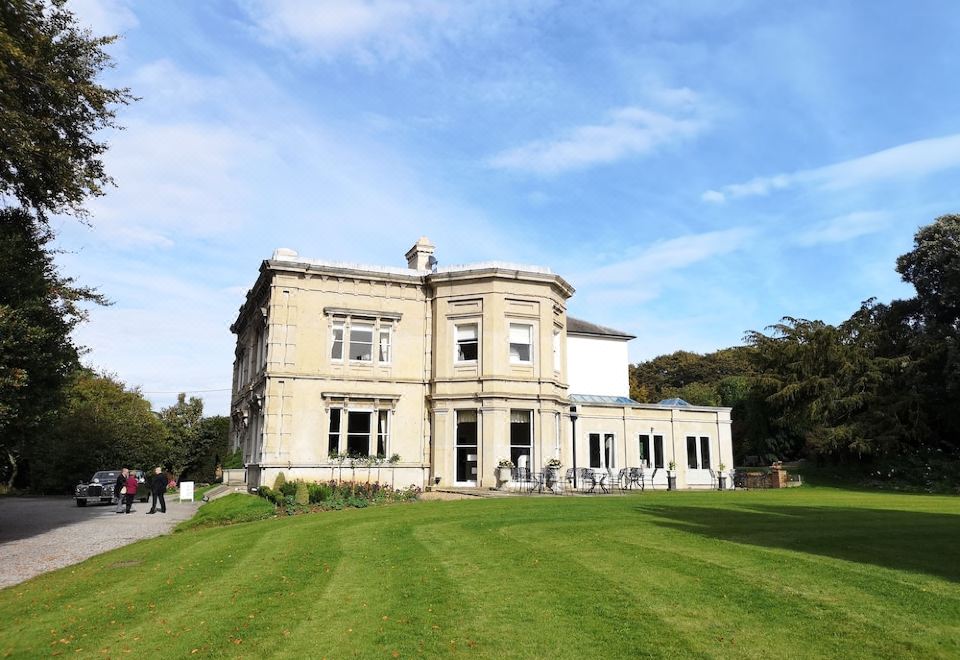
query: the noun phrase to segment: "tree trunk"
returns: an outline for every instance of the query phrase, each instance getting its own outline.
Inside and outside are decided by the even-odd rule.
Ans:
[[[7,450],[7,456],[9,461],[12,468],[11,475],[7,483],[8,490],[12,489],[16,477],[18,473],[18,466],[17,457],[11,450]]]

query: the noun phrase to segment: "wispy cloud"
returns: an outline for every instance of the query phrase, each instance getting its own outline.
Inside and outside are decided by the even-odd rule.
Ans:
[[[767,195],[775,191],[795,187],[808,186],[820,189],[837,190],[904,178],[917,178],[960,166],[960,133],[941,137],[911,142],[853,159],[818,168],[803,170],[792,173],[758,177],[744,183],[726,185],[718,190],[708,190],[701,195],[702,200],[711,203],[722,203],[728,200],[746,197]]]
[[[264,41],[268,44],[306,56],[327,59],[349,57],[368,65],[399,60],[421,60],[441,45],[452,44],[484,34],[488,34],[521,18],[545,3],[541,0],[518,2],[503,0],[475,0],[467,2],[447,2],[440,0],[326,0],[322,3],[311,0],[247,0],[242,4]]]
[[[808,247],[817,245],[842,242],[881,231],[889,226],[891,219],[890,213],[880,211],[859,211],[835,217],[820,223],[797,235],[794,240],[797,245]]]
[[[68,7],[83,25],[90,27],[95,34],[102,35],[122,34],[138,26],[139,21],[126,0],[70,0]]]
[[[727,229],[677,237],[656,242],[618,261],[591,270],[577,276],[574,284],[599,284],[608,286],[643,283],[645,287],[652,281],[651,276],[659,277],[673,271],[684,269],[714,257],[736,251],[744,247],[756,234],[756,230],[744,227]]]
[[[501,152],[489,159],[489,166],[500,169],[548,175],[614,162],[628,157],[648,154],[663,145],[695,136],[704,128],[704,121],[690,117],[674,117],[640,107],[626,107],[611,111],[607,122],[577,127],[557,138],[537,141]]]

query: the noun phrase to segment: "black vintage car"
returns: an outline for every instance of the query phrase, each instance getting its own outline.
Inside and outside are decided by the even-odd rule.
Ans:
[[[104,503],[110,503],[114,501],[114,489],[121,470],[106,470],[96,472],[89,482],[80,482],[75,489],[75,500],[78,507],[86,506],[88,501]],[[130,473],[137,478],[138,484],[137,496],[141,502],[147,502],[149,494],[145,481],[145,472],[133,469]]]

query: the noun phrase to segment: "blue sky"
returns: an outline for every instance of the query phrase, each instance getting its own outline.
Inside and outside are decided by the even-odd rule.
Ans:
[[[868,296],[885,301],[912,294],[894,271],[894,258],[910,249],[915,230],[941,214],[960,211],[960,40],[960,6],[955,2],[723,2],[376,1],[250,0],[172,3],[72,0],[71,7],[97,34],[121,33],[106,83],[130,87],[142,100],[120,112],[125,130],[110,134],[107,166],[118,186],[90,204],[92,226],[59,219],[62,270],[113,299],[75,334],[90,350],[84,360],[142,389],[157,407],[170,404],[177,391],[201,392],[210,413],[227,413],[234,344],[228,329],[263,260],[280,246],[310,257],[395,265],[421,234],[433,239],[441,265],[498,260],[548,265],[575,286],[569,313],[637,335],[630,348],[633,361],[680,349],[704,352],[740,343],[744,331],[763,328],[787,315],[841,322]]]

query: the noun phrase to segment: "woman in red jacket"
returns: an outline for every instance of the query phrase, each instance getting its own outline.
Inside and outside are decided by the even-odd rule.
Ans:
[[[129,514],[131,511],[131,507],[137,491],[138,482],[136,477],[131,473],[128,477],[125,484],[126,490],[124,495],[125,509],[125,513]]]

